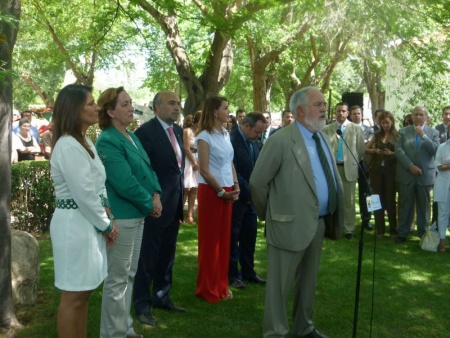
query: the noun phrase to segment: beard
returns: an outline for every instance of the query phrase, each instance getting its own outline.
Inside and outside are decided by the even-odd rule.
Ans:
[[[305,122],[308,124],[312,131],[316,133],[321,131],[321,130],[326,124],[326,120],[324,119],[319,119],[315,120],[315,119],[308,117],[310,116],[305,116]]]

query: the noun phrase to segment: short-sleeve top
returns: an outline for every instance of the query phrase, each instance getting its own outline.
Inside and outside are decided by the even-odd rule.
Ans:
[[[209,170],[219,184],[223,187],[229,187],[233,186],[233,179],[232,168],[234,153],[229,134],[225,128],[222,128],[222,133],[215,129],[212,134],[205,130],[199,133],[196,138],[196,145],[198,149],[198,140],[204,140],[209,146]],[[199,179],[199,183],[207,184],[203,177],[200,174]]]

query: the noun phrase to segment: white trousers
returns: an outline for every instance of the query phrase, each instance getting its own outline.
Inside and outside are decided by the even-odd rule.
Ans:
[[[132,325],[133,320],[130,315],[130,308],[131,304],[134,279],[137,269],[141,246],[144,222],[144,218],[139,218],[135,219],[116,219],[119,232],[118,238],[114,244],[107,248],[108,270],[108,277],[104,280],[102,300],[100,338],[124,338],[128,334],[134,333]]]

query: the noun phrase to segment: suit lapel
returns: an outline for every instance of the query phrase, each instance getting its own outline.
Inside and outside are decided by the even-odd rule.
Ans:
[[[120,142],[124,145],[124,148],[128,151],[136,154],[145,160],[148,165],[150,165],[150,163],[148,157],[144,151],[138,147],[137,147],[128,140],[125,137],[122,133],[113,126],[112,125],[109,129],[112,135],[114,135],[118,140]],[[134,143],[139,144],[136,142],[139,142],[137,138],[134,134],[130,133],[127,134],[133,139]]]
[[[292,150],[299,166],[301,167],[309,186],[316,196],[318,198],[314,179],[311,162],[309,156],[308,150],[306,146],[305,142],[296,123],[294,123],[285,128],[290,128],[293,142]]]
[[[254,164],[251,159],[248,147],[246,142],[240,133],[238,129],[233,130],[234,136],[233,136],[237,143],[238,149],[245,155],[241,157],[246,159],[248,165],[253,168]],[[256,156],[256,151],[253,143],[251,143],[252,148],[253,146],[254,153]]]

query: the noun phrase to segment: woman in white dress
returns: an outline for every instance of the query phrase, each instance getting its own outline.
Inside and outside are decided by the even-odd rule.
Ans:
[[[438,210],[438,217],[437,221],[440,238],[440,242],[438,248],[438,252],[445,252],[446,236],[447,228],[449,223],[450,211],[450,139],[439,145],[435,157],[435,164],[438,170],[433,192],[434,201],[437,202]]]
[[[184,175],[184,183],[185,187],[184,198],[184,202],[188,202],[186,217],[186,222],[190,224],[195,224],[193,216],[195,203],[197,194],[199,167],[197,160],[197,148],[195,142],[195,133],[201,116],[201,112],[197,112],[194,116],[190,115],[186,116],[183,128],[184,128],[183,135],[183,140],[186,156]]]
[[[68,85],[61,90],[56,100],[53,115],[53,150],[50,161],[51,175],[54,182],[56,201],[56,208],[51,221],[50,228],[55,270],[55,286],[62,291],[57,320],[58,337],[87,337],[87,324],[88,300],[92,291],[100,285],[107,275],[106,246],[113,244],[118,234],[117,227],[108,207],[105,187],[106,173],[93,144],[85,135],[86,130],[98,121],[98,106],[93,99],[90,87],[79,85]]]

